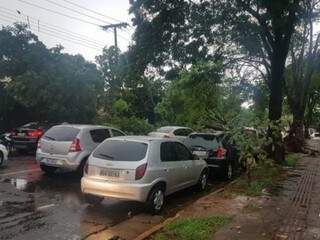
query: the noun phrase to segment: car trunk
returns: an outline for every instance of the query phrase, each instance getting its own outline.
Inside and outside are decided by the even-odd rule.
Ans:
[[[72,143],[72,141],[58,141],[48,140],[44,138],[41,141],[41,148],[42,152],[46,153],[62,155],[67,155],[69,152],[70,147]]]
[[[71,145],[76,138],[80,130],[71,126],[66,126],[62,125],[60,126],[56,126],[49,129],[41,139],[41,144],[40,142],[42,152],[47,153],[61,155],[67,155],[69,152]]]
[[[108,140],[99,145],[98,147],[93,153],[89,160],[88,173],[91,177],[107,180],[121,182],[131,182],[136,180],[136,169],[142,166],[146,166],[146,159],[148,144],[140,142],[121,140]],[[144,168],[143,175],[145,171]]]

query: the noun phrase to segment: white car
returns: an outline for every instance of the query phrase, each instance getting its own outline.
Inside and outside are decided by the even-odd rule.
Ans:
[[[0,166],[3,166],[6,162],[8,158],[8,152],[5,146],[1,144],[0,145]]]
[[[148,209],[153,213],[158,213],[163,207],[165,196],[194,185],[197,185],[199,190],[205,190],[207,183],[208,171],[207,164],[205,161],[195,157],[185,145],[175,139],[159,138],[143,136],[126,136],[122,137],[112,138],[106,140],[95,149],[89,158],[88,163],[84,169],[84,175],[81,180],[81,189],[89,203],[99,203],[104,197],[108,197],[143,202],[147,203]]]
[[[153,132],[151,132],[147,135],[154,137],[173,138],[180,139],[178,140],[184,141],[188,135],[195,131],[191,129],[192,128],[177,126],[165,126],[163,127],[162,127]]]

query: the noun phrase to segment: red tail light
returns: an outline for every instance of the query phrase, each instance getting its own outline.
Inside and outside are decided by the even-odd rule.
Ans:
[[[145,174],[147,167],[147,163],[143,164],[136,168],[135,179],[136,180],[138,180],[142,178]]]
[[[216,149],[215,154],[217,158],[221,158],[225,157],[226,153],[226,150],[220,146]]]
[[[43,134],[43,130],[34,130],[29,132],[28,131],[28,136],[30,136],[32,138],[38,138],[42,136]]]
[[[77,137],[76,139],[74,139],[70,147],[69,152],[78,152],[82,151],[81,144],[80,146],[80,141]]]
[[[89,165],[87,161],[84,167],[84,173],[87,174],[88,174]]]

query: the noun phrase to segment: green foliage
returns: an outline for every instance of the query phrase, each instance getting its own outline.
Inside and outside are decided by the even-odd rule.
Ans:
[[[2,57],[0,61],[0,76],[7,77],[8,80],[2,83],[2,88],[6,93],[8,100],[11,99],[31,114],[23,114],[16,117],[25,121],[42,121],[47,120],[51,122],[77,122],[87,123],[91,122],[96,114],[97,102],[102,91],[102,81],[95,65],[86,61],[82,56],[65,54],[61,52],[62,47],[47,49],[38,39],[34,34],[27,30],[26,26],[20,25],[13,27],[3,28],[0,32],[0,54]],[[0,115],[7,113],[1,112]],[[0,106],[0,110],[7,111],[2,109]]]
[[[222,93],[224,89],[221,85],[221,79],[223,75],[223,69],[221,63],[206,62],[208,63],[200,63],[191,66],[190,70],[185,70],[180,73],[177,79],[173,80],[169,85],[165,95],[162,100],[162,102],[157,105],[156,110],[162,121],[166,123],[182,125],[187,125],[199,128],[203,118],[205,118],[209,110],[217,107],[221,98],[225,98],[226,92]]]
[[[128,112],[129,108],[129,104],[124,100],[122,99],[118,99],[120,100],[115,101],[113,105],[113,110],[114,108],[115,112],[121,115],[122,115]]]
[[[286,158],[286,165],[292,167],[294,167],[298,161],[299,160],[299,156],[297,154],[291,153],[287,155]]]
[[[164,227],[163,231],[155,235],[154,240],[163,240],[167,239],[184,240],[197,240],[195,239],[207,240],[212,239],[212,235],[220,228],[226,225],[231,222],[232,218],[231,216],[224,215],[216,216],[212,216],[204,218],[195,218],[179,219],[171,223]]]
[[[109,124],[110,122],[112,126],[118,127],[120,129],[124,131],[128,134],[141,135],[145,135],[150,132],[154,129],[153,125],[149,124],[146,120],[138,118],[134,116],[130,117],[120,117],[114,116],[116,117],[113,117],[107,125],[111,125]]]
[[[281,169],[276,165],[270,164],[271,163],[267,163],[263,164],[257,165],[252,169],[251,174],[251,180],[249,183],[245,177],[241,177],[232,185],[227,188],[226,191],[233,192],[239,194],[243,194],[249,196],[260,196],[264,193],[263,192],[264,189],[268,189],[274,186],[275,185],[277,180],[278,180],[281,173]]]

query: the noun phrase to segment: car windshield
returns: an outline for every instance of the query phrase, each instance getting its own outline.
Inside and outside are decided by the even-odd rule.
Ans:
[[[43,137],[44,138],[49,140],[58,141],[73,141],[76,137],[78,134],[80,130],[76,128],[67,126],[55,126],[57,127],[53,127],[47,131]]]
[[[172,127],[162,127],[158,129],[157,128],[157,132],[165,133],[169,133],[173,131],[175,129]]]
[[[145,158],[148,146],[148,144],[139,142],[132,141],[116,140],[107,140],[98,146],[96,150],[94,151],[93,156],[94,157],[107,160],[118,161],[139,161]]]
[[[192,134],[185,140],[185,144],[190,148],[199,147],[205,148],[206,150],[215,149],[219,146],[219,138],[216,136],[212,134],[206,134],[208,135],[202,134]]]

